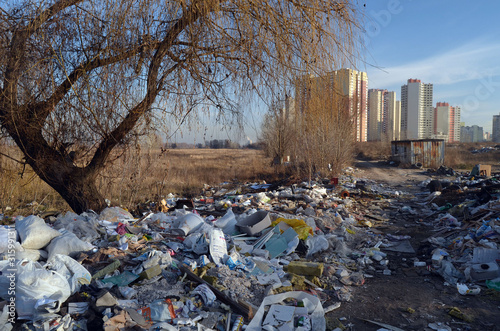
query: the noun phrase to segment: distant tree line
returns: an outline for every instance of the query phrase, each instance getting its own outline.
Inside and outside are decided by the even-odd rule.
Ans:
[[[215,140],[205,141],[204,145],[203,143],[192,144],[186,143],[166,143],[164,148],[169,149],[189,149],[196,148],[201,149],[205,148],[210,149],[240,149],[244,148],[251,149],[262,150],[264,146],[262,142],[254,143],[249,143],[245,145],[241,145],[228,139],[213,139]]]

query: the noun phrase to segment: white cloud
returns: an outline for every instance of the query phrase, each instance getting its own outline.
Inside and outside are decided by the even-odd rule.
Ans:
[[[392,86],[400,86],[406,83],[409,78],[417,78],[426,83],[430,83],[444,85],[454,84],[462,82],[478,80],[483,77],[500,75],[500,66],[498,62],[498,56],[500,53],[500,43],[490,44],[486,44],[475,41],[461,46],[443,53],[434,55],[424,59],[396,66],[382,68],[380,69],[374,68],[367,70],[371,89],[376,87],[385,88]]]

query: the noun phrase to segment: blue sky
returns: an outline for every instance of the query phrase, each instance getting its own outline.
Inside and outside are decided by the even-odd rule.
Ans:
[[[483,127],[485,131],[491,132],[492,115],[500,114],[500,1],[430,0],[358,0],[364,14],[364,26],[366,31],[363,36],[365,47],[357,69],[368,73],[369,88],[381,88],[396,92],[399,101],[402,87],[409,78],[416,78],[425,83],[433,83],[433,102],[447,102],[454,106],[461,106],[461,121],[468,125],[478,125]],[[258,111],[244,112],[245,132],[239,134],[238,130],[222,129],[210,123],[195,126],[192,131],[182,130],[184,134],[175,136],[173,140],[188,142],[203,142],[203,139],[230,139],[244,143],[248,135],[254,142],[258,136],[262,109]]]
[[[499,20],[500,2],[496,1],[477,2],[457,0],[375,0],[365,2],[365,63],[360,65],[359,69],[368,72],[369,88],[384,88],[396,92],[399,100],[402,86],[410,78],[419,78],[423,83],[433,83],[434,102],[448,102],[453,106],[459,105],[462,109],[461,121],[468,125],[478,125],[483,127],[485,131],[491,132],[492,116],[500,114],[500,25]]]

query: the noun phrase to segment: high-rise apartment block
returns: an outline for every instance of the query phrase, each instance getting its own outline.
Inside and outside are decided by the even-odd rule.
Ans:
[[[382,137],[384,117],[385,103],[385,94],[389,91],[378,89],[369,89],[368,92],[368,118],[367,131],[368,129],[367,140],[370,141],[380,141]]]
[[[417,79],[409,79],[406,85],[401,86],[401,127],[402,139],[428,139],[432,137],[434,129],[433,84],[425,84]]]
[[[396,92],[389,92],[386,98],[387,107],[388,111],[387,120],[386,136],[388,141],[401,140],[401,101],[396,100]]]
[[[329,73],[322,77],[306,76],[296,81],[296,110],[305,114],[307,102],[314,94],[329,93],[347,98],[347,102],[346,106],[353,119],[353,123],[355,130],[355,137],[356,141],[367,141],[367,105],[368,83],[367,73],[350,69],[340,69]]]
[[[500,142],[500,115],[493,115],[492,128],[492,141],[495,142]]]
[[[473,126],[462,126],[460,132],[461,136],[460,137],[460,142],[466,143],[473,142],[480,142],[484,141],[483,128],[476,125],[471,125]]]
[[[370,89],[368,92],[368,141],[385,141],[400,140],[400,119],[401,115],[400,102],[396,98],[396,92],[379,89]]]
[[[434,135],[441,136],[445,137],[446,141],[450,143],[456,142],[460,142],[460,107],[451,107],[448,103],[442,102],[437,102],[434,112]]]

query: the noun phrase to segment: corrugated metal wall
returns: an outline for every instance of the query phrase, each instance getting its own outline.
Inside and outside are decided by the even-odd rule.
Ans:
[[[416,140],[392,141],[391,144],[392,156],[393,160],[398,161],[404,164],[414,164],[421,163],[423,167],[430,168],[437,168],[444,164],[445,144],[444,140],[432,139],[428,139],[426,140]]]

